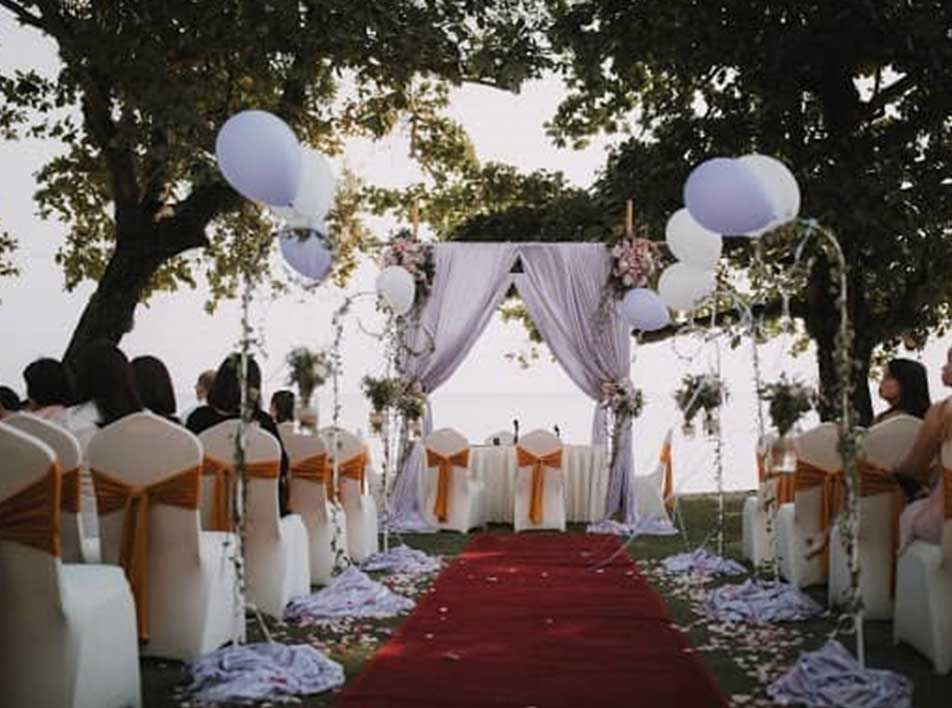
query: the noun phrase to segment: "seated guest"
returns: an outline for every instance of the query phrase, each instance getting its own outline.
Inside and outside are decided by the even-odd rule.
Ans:
[[[878,423],[896,415],[905,414],[920,418],[924,417],[930,405],[930,398],[925,367],[921,363],[907,359],[899,358],[889,361],[879,386],[879,396],[891,406],[885,411],[876,416],[874,423]]]
[[[293,392],[285,389],[277,391],[272,395],[271,402],[270,412],[277,425],[288,422],[293,423],[294,419],[295,396]]]
[[[214,383],[208,395],[207,404],[197,408],[186,420],[186,428],[197,434],[223,421],[239,418],[241,401],[240,370],[240,356],[232,355],[224,360],[215,375]],[[279,485],[279,500],[282,514],[286,513],[288,460],[274,419],[260,408],[261,372],[255,360],[249,356],[247,370],[247,385],[253,408],[253,418],[266,431],[272,434],[281,445],[281,475]]]
[[[136,386],[133,370],[124,353],[114,344],[106,340],[99,340],[87,346],[79,355],[75,370],[75,379],[78,403],[67,411],[66,425],[79,439],[84,448],[95,431],[143,408]]]
[[[209,392],[214,384],[215,370],[206,370],[200,374],[195,384],[194,389],[196,400],[196,404],[191,406],[184,411],[180,417],[184,421],[200,406],[205,404]]]
[[[6,386],[0,386],[0,419],[7,417],[20,410],[22,406],[19,396],[10,388]]]
[[[28,407],[33,414],[61,425],[66,425],[66,411],[73,401],[73,387],[69,371],[61,362],[51,358],[41,358],[29,364],[23,372],[23,377],[26,383],[28,402]]]
[[[900,519],[900,553],[916,537],[935,544],[940,542],[944,517],[944,493],[941,475],[941,466],[936,467],[935,463],[945,441],[952,437],[952,396],[929,407],[912,449],[894,472],[901,481],[903,475],[915,481],[923,490],[922,497],[914,501],[905,508]],[[947,358],[942,370],[943,385],[952,386],[952,347],[947,352]]]
[[[147,355],[135,358],[131,363],[135,378],[136,385],[143,404],[148,410],[173,422],[181,423],[175,414],[176,410],[176,399],[170,376],[167,368],[161,360],[156,357]]]

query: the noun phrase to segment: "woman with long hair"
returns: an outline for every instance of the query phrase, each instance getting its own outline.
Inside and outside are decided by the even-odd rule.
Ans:
[[[931,403],[928,386],[926,369],[920,362],[902,358],[889,360],[879,387],[879,396],[889,404],[889,408],[877,416],[874,422],[878,423],[895,415],[906,414],[923,419]]]
[[[146,355],[135,358],[131,363],[135,378],[136,386],[143,404],[148,410],[173,422],[180,423],[176,415],[176,399],[170,375],[167,368],[161,360],[154,356]]]
[[[72,381],[68,370],[61,361],[50,358],[40,358],[29,364],[22,372],[26,385],[28,404],[31,413],[48,420],[65,425],[67,408],[73,403],[74,395]]]

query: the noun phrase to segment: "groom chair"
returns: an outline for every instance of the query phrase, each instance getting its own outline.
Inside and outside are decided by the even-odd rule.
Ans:
[[[566,525],[565,496],[565,485],[563,477],[563,445],[556,436],[546,430],[535,430],[521,438],[516,448],[517,464],[514,504],[514,531],[549,529],[565,531]]]
[[[469,467],[470,448],[467,439],[457,431],[446,428],[432,433],[424,439],[427,472],[424,487],[424,517],[431,526],[443,530],[454,530],[463,533],[474,527],[483,524],[482,514],[484,489],[482,481],[475,478]]]

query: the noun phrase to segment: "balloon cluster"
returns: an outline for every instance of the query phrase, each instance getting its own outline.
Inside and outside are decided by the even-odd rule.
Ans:
[[[335,191],[335,179],[327,160],[321,153],[300,144],[291,128],[274,114],[258,110],[245,110],[230,117],[220,129],[216,139],[216,157],[223,176],[234,189],[247,198],[267,205],[286,224],[280,235],[280,250],[289,266],[298,273],[315,282],[320,282],[329,272],[333,262],[333,252],[328,241],[324,220],[332,204]]]

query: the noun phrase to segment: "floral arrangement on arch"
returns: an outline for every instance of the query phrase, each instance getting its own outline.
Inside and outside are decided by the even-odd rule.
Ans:
[[[319,350],[311,350],[303,346],[292,348],[286,358],[286,362],[290,369],[287,383],[297,386],[303,407],[309,406],[313,391],[323,385],[333,372],[332,358],[328,352]]]
[[[410,231],[403,229],[395,234],[385,247],[382,254],[382,267],[395,266],[401,267],[408,271],[415,281],[417,292],[417,303],[423,303],[432,288],[435,275],[435,262],[432,245],[420,242],[413,237]]]
[[[370,423],[374,432],[380,432],[387,412],[392,409],[411,423],[416,423],[424,417],[426,408],[426,397],[422,386],[418,380],[393,377],[383,377],[379,378],[365,375],[360,383],[365,396],[370,401],[372,409]]]
[[[638,417],[643,409],[644,399],[642,391],[634,386],[633,382],[629,379],[614,381],[606,381],[601,384],[601,406],[612,410],[616,416],[628,416],[632,418]]]
[[[817,405],[818,397],[816,390],[802,383],[796,379],[790,380],[783,373],[777,382],[762,385],[758,391],[759,398],[769,404],[769,414],[772,422],[781,438],[785,436],[803,416],[812,410]]]
[[[674,397],[679,408],[683,413],[686,425],[690,424],[696,414],[703,409],[706,417],[710,417],[728,397],[728,392],[723,381],[713,374],[684,374],[681,387],[675,392]]]
[[[618,299],[622,297],[633,288],[647,287],[652,281],[660,269],[660,249],[659,244],[646,238],[628,237],[614,246],[610,252],[612,259],[612,266],[608,281],[608,285]]]

